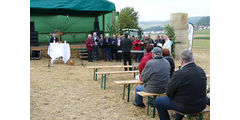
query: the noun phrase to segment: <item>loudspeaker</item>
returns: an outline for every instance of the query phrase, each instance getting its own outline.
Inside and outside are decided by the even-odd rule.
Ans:
[[[30,32],[30,46],[38,46],[38,32],[32,32],[34,31]]]
[[[41,51],[39,50],[32,50],[30,57],[31,60],[40,60],[41,56]]]
[[[96,21],[94,23],[94,31],[98,32],[99,30],[99,23],[100,22]]]
[[[34,22],[32,21],[30,21],[30,31],[35,31],[35,29]]]

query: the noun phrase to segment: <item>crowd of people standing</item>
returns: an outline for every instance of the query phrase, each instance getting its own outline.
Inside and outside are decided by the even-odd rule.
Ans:
[[[89,54],[89,58],[88,60],[89,62],[93,62],[95,60],[99,60],[110,61],[114,60],[118,61],[122,61],[122,59],[125,55],[127,56],[126,60],[130,62],[128,63],[131,64],[131,53],[126,55],[126,51],[130,52],[131,50],[140,51],[144,51],[144,54],[146,54],[146,46],[149,44],[156,47],[157,46],[168,49],[171,55],[172,44],[173,45],[172,39],[171,41],[168,36],[162,34],[161,36],[158,35],[154,42],[150,35],[142,35],[142,36],[141,40],[139,36],[133,37],[132,37],[125,33],[122,37],[120,34],[114,35],[113,34],[111,38],[108,33],[105,36],[101,33],[98,37],[96,32],[94,32],[93,35],[89,34],[87,39],[86,40],[86,47]],[[143,55],[142,53],[134,53],[134,61],[140,63],[141,59],[142,59]],[[122,53],[119,53],[118,50],[122,50]],[[129,42],[124,42],[127,41]]]

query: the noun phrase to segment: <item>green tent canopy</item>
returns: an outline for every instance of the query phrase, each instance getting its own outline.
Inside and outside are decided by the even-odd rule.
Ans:
[[[30,10],[31,14],[59,14],[78,15],[80,14],[84,15],[97,16],[108,12],[115,11],[115,4],[106,0],[30,0]]]
[[[64,34],[61,36],[62,40],[66,40],[67,42],[74,43],[84,42],[86,38],[89,33],[94,30],[94,22],[97,17],[99,23],[99,27],[100,31],[108,32],[106,28],[108,24],[112,24],[114,16],[114,22],[117,22],[118,16],[115,10],[115,4],[106,0],[30,0],[30,21],[33,21],[35,25],[35,29],[38,33],[39,43],[48,43],[51,37],[49,33],[56,29],[61,31]],[[116,14],[111,13],[114,11]],[[104,22],[104,28],[102,27]],[[104,19],[102,18],[104,14]]]

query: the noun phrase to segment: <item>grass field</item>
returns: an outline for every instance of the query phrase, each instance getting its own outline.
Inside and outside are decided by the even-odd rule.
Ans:
[[[198,30],[194,31],[194,34],[199,35],[199,34],[203,34],[210,35],[210,30]]]
[[[209,50],[210,48],[210,30],[196,30],[198,31],[194,31],[193,47],[193,49],[201,50],[201,49],[205,50]]]

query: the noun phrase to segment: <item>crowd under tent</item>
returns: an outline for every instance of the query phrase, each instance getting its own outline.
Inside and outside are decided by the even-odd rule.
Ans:
[[[38,33],[38,41],[40,44],[49,43],[49,40],[51,37],[50,33],[56,30],[60,30],[61,36],[61,41],[65,41],[69,43],[80,43],[84,42],[88,35],[94,31],[98,31],[100,33],[108,33],[107,29],[107,25],[111,25],[117,22],[118,16],[115,8],[115,4],[106,0],[30,0],[30,21],[34,23],[35,29]]]

